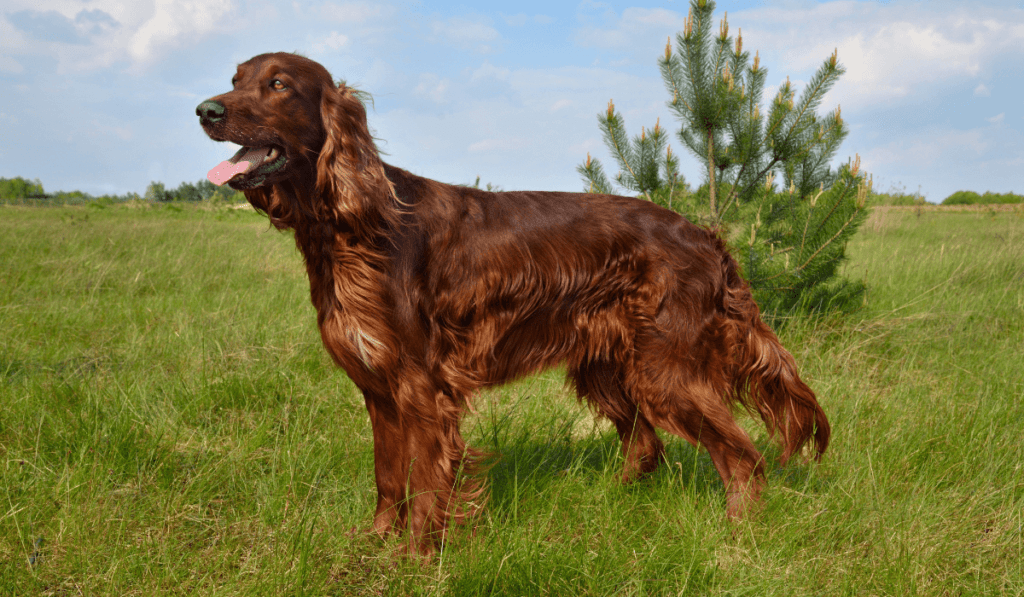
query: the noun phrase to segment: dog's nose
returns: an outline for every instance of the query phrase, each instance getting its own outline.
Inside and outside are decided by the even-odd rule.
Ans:
[[[219,102],[211,100],[207,100],[198,105],[195,112],[199,116],[202,123],[216,123],[223,119],[225,111],[224,105]]]

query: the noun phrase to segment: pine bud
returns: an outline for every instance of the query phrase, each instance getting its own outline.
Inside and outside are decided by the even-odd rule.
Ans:
[[[860,158],[859,154],[855,154],[855,159],[852,165],[851,169],[851,173],[853,176],[857,176],[860,166]]]
[[[756,51],[752,69],[753,72],[757,72],[759,69],[759,51]]]
[[[720,27],[720,37],[722,40],[726,40],[728,36],[727,12],[724,12]]]
[[[858,185],[857,192],[857,198],[856,205],[858,209],[862,209],[865,207],[867,198],[868,190],[868,185],[862,184]]]
[[[689,39],[692,35],[693,24],[693,20],[692,5],[684,24],[684,38]]]
[[[819,191],[810,201],[810,206],[811,208],[815,207],[817,201],[824,192],[823,183],[821,183]]]
[[[671,37],[669,37],[667,41],[666,47],[665,50],[665,60],[668,61],[671,57]]]
[[[837,47],[834,51],[834,52],[829,61],[830,67],[834,69],[837,65],[837,57],[838,51]]]
[[[736,41],[736,47],[735,54],[740,55],[742,51],[742,30],[740,27],[738,30],[738,35]]]
[[[610,100],[608,105],[607,116],[609,120],[613,119],[614,117],[614,105],[613,100]]]
[[[585,168],[589,169],[591,166],[591,156],[588,151],[586,162],[585,164]]]

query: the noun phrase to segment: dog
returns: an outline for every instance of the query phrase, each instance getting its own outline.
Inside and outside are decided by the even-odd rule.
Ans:
[[[737,405],[757,414],[781,443],[783,462],[812,442],[819,460],[829,441],[831,427],[813,392],[800,378],[794,361],[765,322],[720,235],[650,202],[621,196],[559,192],[493,192],[426,179],[382,161],[369,130],[361,93],[335,81],[322,65],[296,54],[272,53],[257,56],[238,66],[230,91],[202,102],[195,110],[208,137],[241,145],[239,152],[209,172],[210,181],[237,189],[279,229],[292,229],[305,262],[322,343],[362,392],[372,425],[377,504],[372,528],[379,534],[404,533],[412,553],[430,553],[439,546],[449,525],[471,514],[484,486],[474,475],[482,455],[467,446],[460,433],[460,420],[478,391],[562,363],[579,398],[613,423],[622,441],[624,482],[655,470],[665,450],[654,428],[661,428],[706,448],[726,488],[727,515],[740,518],[757,502],[765,483],[762,456],[732,416]]]

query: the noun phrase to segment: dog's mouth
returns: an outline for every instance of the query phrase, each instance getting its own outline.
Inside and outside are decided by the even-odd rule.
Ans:
[[[208,172],[207,178],[216,185],[222,185],[226,183],[237,190],[253,189],[262,185],[267,181],[267,177],[283,168],[287,162],[287,157],[281,148],[272,145],[263,147],[242,147],[235,155],[219,164]]]

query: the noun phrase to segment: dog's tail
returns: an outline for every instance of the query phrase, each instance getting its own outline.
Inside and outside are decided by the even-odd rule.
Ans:
[[[738,274],[736,262],[724,252],[723,264],[726,286],[723,293],[723,306],[727,319],[734,323],[735,344],[732,397],[740,402],[749,410],[758,413],[772,435],[778,434],[783,450],[781,458],[783,464],[812,439],[816,450],[815,459],[819,460],[829,444],[830,425],[813,392],[799,377],[794,359],[762,319],[747,284]]]

